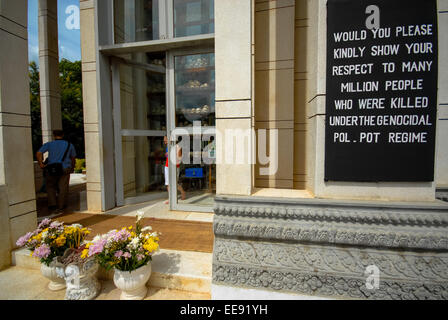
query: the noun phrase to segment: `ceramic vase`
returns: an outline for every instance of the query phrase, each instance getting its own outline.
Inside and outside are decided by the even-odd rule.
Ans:
[[[114,282],[117,288],[122,291],[120,298],[122,300],[143,300],[146,295],[148,290],[146,284],[150,278],[152,269],[150,263],[130,272],[128,271],[122,271],[115,269],[114,278]]]
[[[53,260],[49,267],[46,264],[42,263],[41,266],[41,272],[44,277],[50,280],[50,282],[48,285],[49,290],[54,291],[58,291],[62,290],[66,288],[66,284],[64,279],[59,277],[58,277],[56,269],[55,260]]]

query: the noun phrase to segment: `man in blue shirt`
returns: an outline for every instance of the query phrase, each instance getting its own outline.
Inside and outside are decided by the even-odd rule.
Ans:
[[[36,154],[36,157],[40,167],[44,169],[44,173],[47,185],[48,205],[50,212],[56,211],[60,214],[67,206],[67,201],[69,188],[70,174],[74,171],[76,154],[74,146],[68,142],[64,140],[64,134],[62,130],[54,130],[53,132],[54,140],[43,145]],[[50,175],[45,168],[49,165],[55,164],[60,162],[62,165],[62,174],[57,176]],[[48,154],[47,161],[43,163],[43,154],[47,152]],[[57,192],[59,193],[57,197]]]

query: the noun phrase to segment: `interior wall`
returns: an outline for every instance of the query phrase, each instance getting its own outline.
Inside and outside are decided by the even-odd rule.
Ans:
[[[120,87],[121,109],[121,123],[122,129],[134,129],[134,99],[133,76],[133,72],[132,67],[121,64],[120,67]],[[136,149],[134,137],[122,137],[123,180],[123,188],[125,196],[135,196],[134,192],[136,187],[135,166],[136,156],[135,149]]]

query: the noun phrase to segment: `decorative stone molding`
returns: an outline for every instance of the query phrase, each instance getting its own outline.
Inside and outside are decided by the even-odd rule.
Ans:
[[[392,280],[382,281],[378,290],[368,290],[365,284],[365,279],[353,278],[354,277],[346,278],[341,276],[321,274],[317,273],[313,274],[279,270],[279,271],[253,267],[226,265],[213,265],[214,284],[224,284],[242,287],[247,287],[264,290],[281,290],[284,292],[288,292],[300,293],[313,296],[332,297],[359,299],[402,300],[448,300],[448,288],[447,284],[421,283],[411,283]]]
[[[215,238],[213,269],[213,283],[218,284],[329,297],[346,297],[358,299],[448,299],[448,206],[438,202],[433,205],[418,204],[412,205],[396,203],[379,204],[371,202],[353,202],[314,200],[271,199],[252,197],[221,197],[216,198],[214,226]],[[372,291],[367,288],[365,270],[370,265],[376,265],[380,271],[380,288]]]
[[[437,204],[431,205],[418,205],[414,204],[348,201],[333,200],[335,201],[312,199],[281,199],[267,198],[245,197],[231,198],[222,196],[216,198],[214,211],[221,216],[229,216],[294,220],[333,222],[344,222],[380,225],[423,226],[448,227],[448,205]]]
[[[441,188],[436,190],[436,198],[443,201],[448,202],[448,188]]]
[[[413,252],[399,252],[367,249],[307,245],[293,246],[281,243],[249,242],[234,240],[217,239],[215,243],[214,252],[214,262],[221,264],[235,264],[256,267],[268,266],[272,268],[292,271],[297,270],[307,273],[322,272],[328,274],[336,274],[340,276],[351,276],[355,274],[365,279],[364,274],[367,267],[371,265],[376,265],[380,269],[382,279],[397,279],[405,281],[425,281],[448,282],[448,253],[436,255],[429,254],[425,255]]]
[[[448,205],[420,206],[401,205],[395,204],[384,205],[352,203],[348,202],[343,203],[335,201],[334,206],[328,201],[318,201],[298,200],[294,202],[288,199],[242,198],[231,198],[217,197],[215,201],[215,209],[214,230],[216,236],[235,237],[244,237],[253,239],[298,241],[303,242],[394,248],[436,250],[448,250]]]

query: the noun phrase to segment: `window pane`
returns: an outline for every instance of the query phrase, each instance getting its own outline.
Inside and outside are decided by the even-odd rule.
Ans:
[[[214,33],[214,0],[174,0],[174,23],[175,37],[182,37],[203,34]]]
[[[159,39],[159,0],[114,0],[114,25],[115,43],[123,43],[154,40]]]
[[[200,121],[203,126],[215,126],[215,68],[214,53],[202,54],[180,56],[175,56],[175,79],[176,101],[176,127],[192,127],[194,121]]]
[[[127,130],[142,130],[165,131],[167,127],[166,122],[166,88],[165,61],[165,53],[138,53],[130,55],[127,59],[142,66],[137,67],[125,64],[120,64],[120,83],[121,111],[122,129]],[[144,69],[145,65],[149,69]],[[150,70],[161,71],[155,72]]]
[[[124,198],[129,198],[141,196],[147,194],[159,194],[166,191],[164,175],[165,159],[165,146],[163,137],[139,137],[127,136],[122,138],[123,179]]]
[[[214,204],[214,200],[216,193],[216,166],[215,162],[216,156],[215,152],[216,148],[214,134],[204,134],[201,136],[185,135],[178,138],[178,142],[176,148],[180,149],[182,157],[179,166],[176,168],[178,196],[177,203],[183,205],[189,205],[207,207],[212,207]]]

